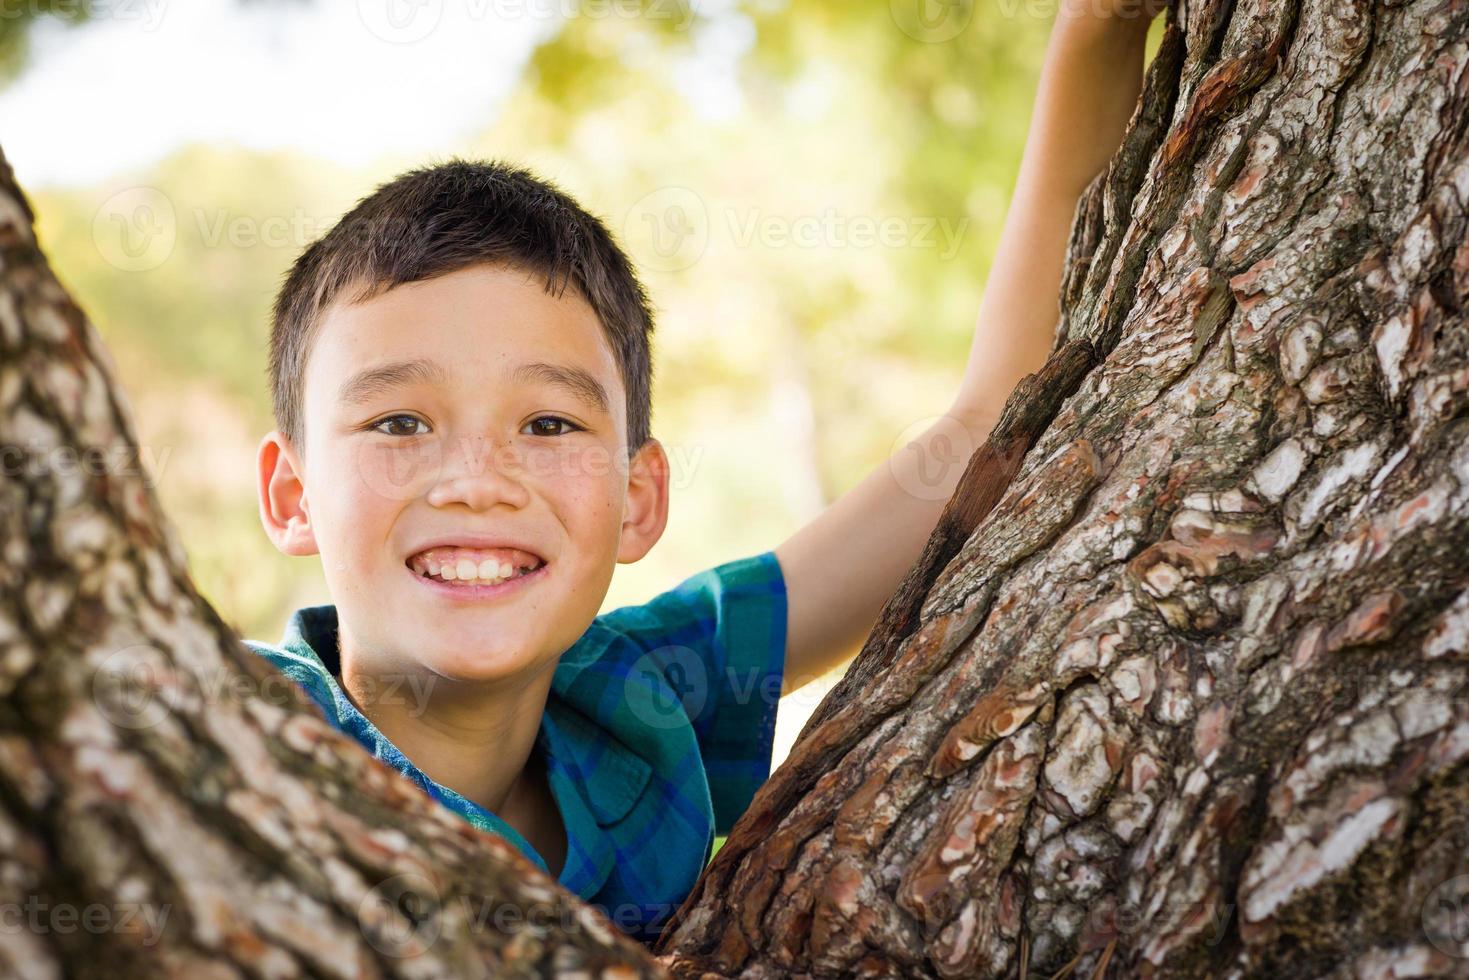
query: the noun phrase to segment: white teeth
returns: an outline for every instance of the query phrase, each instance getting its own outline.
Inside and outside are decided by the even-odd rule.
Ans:
[[[492,558],[487,558],[479,564],[477,572],[479,579],[506,579],[512,576],[515,571],[514,566],[508,562],[503,564]]]
[[[521,575],[520,567],[512,560],[501,560],[491,557],[478,561],[468,557],[462,557],[447,562],[426,555],[409,563],[417,574],[437,578],[444,581],[461,581],[467,584],[476,583],[489,585],[501,583]],[[537,567],[544,562],[539,562],[530,567]]]
[[[480,582],[486,584],[496,584],[516,576],[517,568],[509,562],[501,563],[493,559],[486,559],[477,565],[469,559],[462,559],[454,563],[445,563],[441,565],[436,561],[425,562],[430,577],[439,577],[446,581]]]

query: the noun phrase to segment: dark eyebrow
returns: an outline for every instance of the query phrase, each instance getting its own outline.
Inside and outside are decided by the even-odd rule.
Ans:
[[[540,383],[560,389],[604,414],[610,414],[610,399],[606,389],[596,377],[582,368],[542,362],[530,362],[519,365],[507,375],[512,382],[526,384]]]
[[[348,404],[359,404],[387,391],[413,384],[447,384],[447,373],[434,361],[420,358],[406,361],[392,362],[363,370],[352,377],[340,387],[338,397],[341,402]]]

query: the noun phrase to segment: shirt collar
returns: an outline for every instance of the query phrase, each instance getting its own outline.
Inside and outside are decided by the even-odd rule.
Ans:
[[[567,857],[558,881],[587,901],[602,888],[616,863],[616,847],[605,828],[626,817],[651,777],[652,765],[609,730],[598,701],[580,697],[574,681],[587,666],[574,644],[558,664],[537,735],[537,745],[546,758],[548,777],[567,835]],[[526,839],[492,812],[426,776],[355,707],[333,675],[340,673],[337,608],[330,604],[299,608],[288,621],[280,646],[310,667],[314,676],[307,690],[336,727],[356,737],[378,757],[406,775],[429,794],[478,825],[507,837],[546,871],[548,866]]]

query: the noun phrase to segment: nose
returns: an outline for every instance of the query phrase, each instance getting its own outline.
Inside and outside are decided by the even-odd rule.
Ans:
[[[444,462],[439,479],[425,497],[432,506],[441,507],[463,504],[475,510],[487,510],[501,503],[519,509],[529,504],[530,494],[523,479],[524,469],[512,445],[502,445],[483,437],[465,437],[457,440],[457,445],[446,447]]]

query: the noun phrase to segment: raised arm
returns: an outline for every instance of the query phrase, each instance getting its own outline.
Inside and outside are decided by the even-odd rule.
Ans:
[[[1016,383],[1042,366],[1051,348],[1067,238],[1079,195],[1115,152],[1140,92],[1147,24],[1164,4],[1150,0],[1146,13],[1135,0],[1069,0],[1057,17],[1047,50],[1019,175],[979,310],[974,338],[960,390],[947,414],[774,550],[786,580],[789,606],[784,694],[853,657],[929,538],[972,453],[984,441]]]

